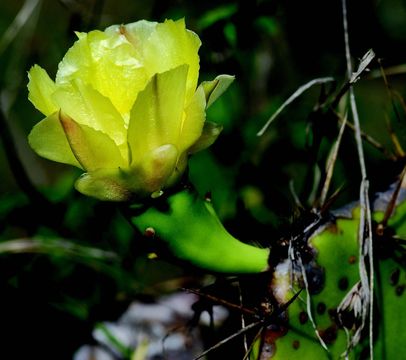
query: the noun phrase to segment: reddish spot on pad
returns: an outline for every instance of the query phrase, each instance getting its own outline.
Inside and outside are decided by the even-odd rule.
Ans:
[[[302,325],[306,323],[308,320],[308,315],[305,311],[301,311],[303,312],[300,312],[299,317],[299,321]]]
[[[298,340],[294,340],[292,343],[292,345],[293,349],[298,350],[300,346],[300,341]]]

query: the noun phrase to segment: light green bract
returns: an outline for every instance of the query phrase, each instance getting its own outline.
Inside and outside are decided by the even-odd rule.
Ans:
[[[55,81],[38,65],[33,66],[29,72],[29,99],[46,117],[33,128],[29,136],[30,146],[42,157],[81,168],[86,172],[76,181],[76,188],[82,193],[102,200],[123,201],[152,196],[177,183],[185,170],[189,154],[203,149],[212,144],[220,133],[221,126],[205,121],[205,111],[227,88],[235,78],[228,75],[221,75],[198,86],[199,64],[198,50],[201,44],[199,36],[185,28],[185,23],[182,19],[177,21],[167,20],[163,23],[140,21],[131,24],[111,26],[104,31],[92,31],[88,33],[77,33],[78,39],[68,51],[59,65]]]

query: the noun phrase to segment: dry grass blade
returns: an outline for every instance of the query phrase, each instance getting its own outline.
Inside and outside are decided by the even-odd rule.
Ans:
[[[399,122],[402,120],[395,102],[396,98],[402,106],[404,112],[406,112],[406,105],[403,98],[401,94],[400,94],[390,86],[385,71],[382,66],[381,60],[378,60],[380,67],[381,75],[384,81],[388,96],[390,100],[393,111],[396,117]],[[404,157],[405,153],[403,150],[398,138],[395,132],[393,131],[390,120],[388,116],[386,116],[387,124],[392,142],[395,148],[396,154],[400,157]]]
[[[351,85],[355,83],[355,82],[359,80],[361,74],[365,71],[366,71],[369,65],[375,57],[375,52],[371,49],[369,49],[364,55],[360,61],[359,65],[356,71],[352,73],[350,78],[349,81]]]
[[[362,289],[365,299],[363,304],[362,323],[363,324],[360,330],[365,326],[369,312],[369,334],[370,356],[371,360],[373,360],[373,293],[374,279],[373,256],[372,221],[372,217],[369,199],[369,181],[365,179],[361,182],[360,197],[360,202],[361,206],[360,217],[359,236],[358,236],[360,244],[360,259],[359,264]]]
[[[220,347],[229,341],[240,335],[245,333],[250,330],[263,323],[265,321],[263,320],[259,320],[241,329],[237,332],[222,340],[213,346],[206,350],[198,356],[193,359],[193,360],[197,360],[203,358],[204,356]]]
[[[369,311],[369,351],[370,359],[373,360],[373,294],[374,276],[373,255],[372,232],[372,218],[369,200],[369,183],[367,179],[367,174],[363,149],[360,123],[355,98],[353,87],[350,87],[349,91],[350,107],[354,121],[355,131],[355,137],[362,178],[360,186],[360,205],[361,209],[360,220],[359,234],[360,258],[360,272],[362,291],[367,295],[365,303],[363,307],[363,326],[365,325],[366,317]],[[350,51],[346,0],[342,0],[343,28],[344,32],[346,63],[347,61],[347,74],[350,81],[357,78],[352,72],[351,54]],[[370,50],[363,58],[359,67],[355,74],[356,75],[360,70],[364,71],[366,67],[374,57],[376,55]],[[367,266],[366,262],[368,262],[369,269],[369,276],[366,268]]]
[[[261,336],[262,332],[264,329],[264,327],[261,327],[253,339],[243,358],[242,359],[242,360],[246,360],[251,353],[252,350],[256,342],[259,338]]]
[[[302,274],[303,281],[305,286],[306,294],[306,302],[307,314],[319,342],[324,349],[329,353],[329,350],[323,339],[321,337],[314,319],[312,312],[311,299],[307,277],[305,269],[301,259],[300,257],[298,260],[300,262],[300,266]]]
[[[388,95],[389,98],[391,102],[392,108],[398,120],[400,120],[400,115],[396,107],[394,99],[395,95],[395,91],[390,86],[385,73],[382,66],[381,62],[378,58],[378,63],[379,63],[382,76]],[[404,100],[402,99],[404,98],[400,97],[401,100]]]
[[[257,134],[257,136],[262,136],[266,130],[267,130],[270,125],[285,108],[306,91],[315,85],[328,83],[333,81],[335,80],[331,77],[326,77],[322,78],[317,78],[312,80],[298,88],[277,110],[270,118],[260,131]]]
[[[345,351],[342,355],[346,359],[348,359],[350,353],[353,348],[359,341],[361,336],[361,332],[364,326],[363,309],[363,294],[360,282],[357,282],[342,300],[337,309],[339,321],[342,321],[342,313],[348,312],[352,312],[354,318],[359,319],[361,318],[361,324],[353,329],[354,333],[352,335],[350,332],[351,330],[344,327],[347,337],[347,347]]]
[[[385,74],[385,76],[389,76],[405,74],[406,72],[406,64],[401,64],[399,65],[391,66],[384,69],[383,70]],[[368,79],[376,79],[382,77],[382,70],[374,70],[369,74]]]
[[[374,147],[390,160],[395,161],[397,160],[396,156],[391,153],[380,143],[374,138],[361,130],[361,138]],[[347,122],[347,127],[354,132],[355,132],[355,125],[348,121]]]
[[[394,210],[395,209],[397,200],[406,174],[406,165],[403,169],[395,189],[386,208],[382,221],[378,224],[377,229],[378,235],[383,235],[383,232],[387,225],[388,221],[392,215]]]
[[[333,109],[337,107],[342,97],[349,91],[352,87],[360,78],[362,73],[368,70],[369,65],[375,57],[375,54],[371,48],[364,55],[360,61],[359,65],[356,71],[352,72],[351,58],[346,55],[347,59],[347,71],[348,81],[342,86],[331,105]],[[346,29],[346,24],[343,28]]]
[[[347,117],[345,116],[341,125],[337,139],[334,145],[331,153],[327,161],[326,172],[326,177],[323,186],[320,198],[319,204],[320,208],[323,208],[325,203],[330,186],[334,169],[335,164],[337,159],[338,153],[341,143],[342,138],[347,122]]]
[[[289,182],[289,187],[290,193],[293,199],[295,204],[298,209],[303,209],[304,207],[301,202],[297,194],[294,186],[294,182],[292,178]]]
[[[367,174],[365,164],[365,159],[362,144],[362,138],[359,117],[354,92],[352,87],[350,87],[349,92],[350,106],[354,122],[355,132],[355,136],[360,166],[362,178],[365,179],[367,178]],[[371,56],[375,56],[373,51],[371,55],[371,50],[363,57],[363,60],[355,74],[359,74],[361,68],[363,72],[366,66],[366,62],[369,61],[368,64],[371,60]],[[351,62],[347,64],[348,68],[347,70],[350,77],[353,78]],[[346,52],[349,52],[348,44],[346,44]],[[346,2],[343,0],[343,4]]]
[[[402,158],[406,155],[401,145],[398,137],[394,131],[392,127],[391,122],[388,116],[385,114],[386,123],[388,128],[389,133],[392,143],[394,147],[396,156],[394,156],[394,160],[397,160],[398,158]]]
[[[0,89],[0,139],[2,140],[7,160],[16,182],[32,201],[43,207],[47,206],[47,200],[35,187],[32,183],[19,157],[19,153],[16,145],[17,141],[14,137],[11,125],[13,124],[9,118],[9,110],[15,100],[17,92],[22,90],[19,86],[19,82],[22,72],[14,66],[18,66],[19,60],[24,54],[18,47],[19,44],[22,47],[26,45],[27,38],[31,36],[32,30],[38,20],[42,0],[26,0],[17,15],[4,33],[0,39],[0,56],[8,49],[11,44],[15,49],[16,54],[10,62],[11,68],[1,69],[9,73],[15,73],[10,83],[3,79],[2,84],[3,88]],[[18,40],[17,35],[20,35]]]
[[[0,56],[15,38],[36,10],[41,4],[43,0],[26,0],[24,4],[16,16],[13,21],[4,33],[0,40]]]
[[[238,282],[237,286],[238,290],[239,304],[242,308],[243,306],[243,296],[240,284],[240,282]],[[246,334],[244,334],[243,339],[243,344],[245,351],[246,354],[248,354],[248,347],[247,338]],[[241,321],[241,328],[244,328],[246,325],[246,321],[244,315],[244,313],[241,313],[240,319]]]
[[[82,257],[103,260],[116,260],[117,256],[115,253],[92,247],[85,246],[77,244],[71,241],[57,238],[49,238],[45,239],[39,238],[21,238],[5,241],[0,243],[0,254],[9,253],[17,254],[22,253],[32,253],[55,254],[60,254],[71,257]]]

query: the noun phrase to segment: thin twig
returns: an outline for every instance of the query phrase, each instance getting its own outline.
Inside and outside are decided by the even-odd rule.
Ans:
[[[261,335],[261,334],[264,329],[264,327],[261,327],[253,339],[242,360],[246,360],[250,354],[255,344],[255,343]]]
[[[267,317],[261,317],[257,316],[259,320],[241,329],[237,332],[222,340],[213,346],[206,350],[197,357],[192,360],[197,360],[201,358],[210,352],[220,347],[229,341],[242,334],[244,334],[251,329],[261,324],[268,324],[273,319],[285,311],[298,297],[303,289],[298,290],[288,301],[279,306]],[[216,298],[212,297],[214,301],[221,303],[221,299]],[[233,308],[241,310],[237,305],[232,304],[230,305],[234,305]],[[190,292],[198,294],[200,293],[193,290]],[[225,301],[227,307],[231,304]],[[189,291],[187,288],[183,290]],[[205,296],[205,294],[202,295]]]
[[[210,352],[220,347],[229,341],[240,335],[261,324],[265,321],[264,320],[260,320],[253,323],[252,323],[244,328],[224,339],[218,342],[218,343],[206,350],[198,356],[192,360],[196,360],[200,359],[206,355]]]
[[[183,288],[184,291],[192,293],[205,298],[219,305],[222,305],[233,310],[236,310],[240,312],[254,317],[259,318],[258,314],[254,311],[246,308],[241,305],[237,305],[229,302],[220,298],[204,293],[198,290],[187,288]]]
[[[237,285],[238,290],[239,300],[239,304],[242,308],[243,306],[243,297],[241,289],[240,282],[238,282],[238,287]],[[247,337],[244,333],[243,341],[244,349],[247,354],[248,351]],[[241,313],[241,328],[243,328],[246,326],[246,322],[244,317],[244,313]]]
[[[296,99],[306,91],[315,85],[322,84],[335,81],[334,80],[334,78],[330,77],[326,77],[322,78],[317,78],[312,80],[298,88],[277,110],[270,118],[267,122],[257,134],[257,136],[262,136],[266,130],[267,130],[270,125],[283,110]]]
[[[396,156],[387,151],[385,147],[374,138],[361,130],[361,138],[374,147],[390,160],[395,161],[397,160]],[[355,129],[356,129],[355,125],[348,121],[347,120],[346,125],[346,126],[355,133]],[[339,122],[343,121],[339,115]]]

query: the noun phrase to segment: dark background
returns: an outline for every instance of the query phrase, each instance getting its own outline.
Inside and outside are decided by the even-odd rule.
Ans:
[[[0,76],[2,119],[0,149],[0,245],[15,241],[41,239],[34,246],[0,247],[0,353],[12,352],[11,358],[71,359],[74,352],[81,344],[92,342],[91,332],[96,322],[116,319],[133,299],[153,299],[160,294],[169,293],[188,282],[198,283],[206,277],[195,269],[179,267],[162,261],[151,262],[146,259],[146,247],[112,205],[85,198],[71,188],[79,173],[74,169],[40,159],[28,147],[26,138],[32,126],[42,118],[27,99],[27,72],[34,63],[41,65],[53,78],[59,61],[75,39],[74,31],[101,29],[113,24],[133,22],[142,19],[160,21],[185,17],[187,27],[201,37],[201,81],[223,73],[236,75],[236,82],[208,112],[207,119],[224,124],[223,134],[211,148],[195,156],[190,162],[190,177],[201,193],[211,192],[216,209],[230,231],[243,240],[270,245],[289,226],[297,211],[289,186],[291,180],[304,208],[312,205],[312,193],[307,180],[314,169],[314,159],[306,149],[306,130],[310,124],[309,115],[318,101],[321,86],[315,86],[285,109],[261,138],[255,135],[284,100],[303,84],[315,78],[333,76],[339,86],[346,80],[346,71],[341,1],[206,1],[54,0],[1,1],[0,6]],[[355,91],[361,124],[365,132],[377,139],[397,159],[389,158],[367,143],[364,148],[372,192],[382,190],[395,180],[403,164],[402,152],[396,153],[389,128],[396,134],[401,146],[405,146],[405,109],[401,101],[405,92],[406,3],[400,0],[352,1],[348,3],[350,47],[355,66],[368,49],[373,48],[383,67],[388,69],[390,87],[400,95],[392,102],[376,61],[355,87]],[[333,207],[358,199],[360,178],[359,164],[351,130],[345,132],[330,192],[343,188]],[[324,127],[333,136],[324,138],[316,155],[319,168],[323,169],[337,129],[337,122],[313,124],[313,136]],[[96,256],[99,249],[115,254],[113,258]],[[26,17],[17,15],[23,7],[35,9]],[[210,358],[223,358],[220,352]]]

